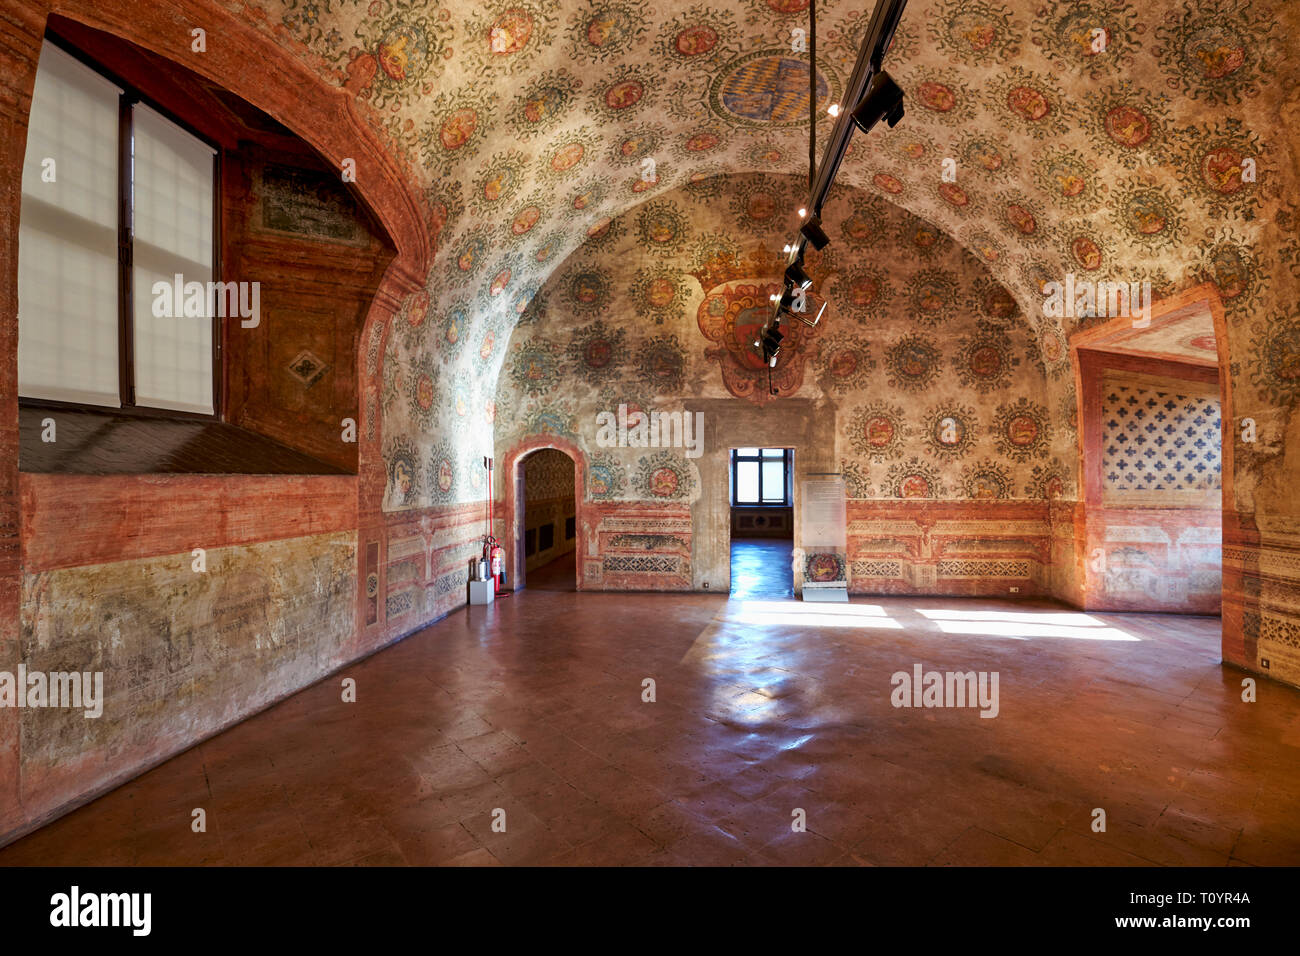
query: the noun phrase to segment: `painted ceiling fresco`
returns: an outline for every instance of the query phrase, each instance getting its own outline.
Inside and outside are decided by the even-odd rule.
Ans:
[[[726,5],[620,0],[518,0],[443,6],[421,0],[261,0],[260,12],[321,74],[366,104],[426,194],[439,252],[425,291],[408,303],[386,343],[393,366],[382,412],[390,509],[481,497],[473,462],[491,448],[496,381],[512,330],[555,269],[583,243],[617,242],[614,223],[696,180],[755,172],[807,175],[807,56],[792,49],[791,29],[807,26],[805,0],[750,0]],[[1053,429],[1067,431],[1071,386],[1065,340],[1075,321],[1044,318],[1042,283],[1064,277],[1152,282],[1156,295],[1206,280],[1216,283],[1227,305],[1237,411],[1291,409],[1300,395],[1300,326],[1294,292],[1300,265],[1297,206],[1282,187],[1295,170],[1290,138],[1297,65],[1285,44],[1300,31],[1300,5],[1253,0],[1156,0],[1143,4],[1084,0],[911,0],[885,64],[907,92],[907,116],[895,130],[856,136],[838,181],[921,217],[980,259],[1015,298],[1045,370]],[[818,88],[822,106],[839,97],[870,15],[870,3],[819,2]],[[779,248],[790,229],[761,230]],[[644,331],[645,318],[625,314],[619,323]],[[955,162],[955,182],[942,177],[945,158]],[[702,348],[707,334],[697,328],[691,350]],[[862,264],[887,265],[868,252]]]
[[[833,243],[822,256],[809,255],[811,314],[824,298],[832,304],[816,328],[792,322],[772,382],[751,344],[769,313],[781,256],[770,238],[773,221],[783,221],[806,180],[794,176],[717,176],[681,188],[616,218],[604,239],[586,244],[555,271],[525,312],[505,355],[496,398],[498,458],[517,441],[543,430],[557,434],[588,452],[588,494],[592,499],[688,500],[700,486],[694,467],[683,451],[601,447],[598,414],[626,406],[629,415],[680,411],[689,398],[737,398],[760,406],[790,393],[824,402],[825,414],[836,417],[836,449],[854,497],[1037,498],[1069,491],[1070,434],[1054,427],[1045,399],[1045,372],[1036,343],[1011,297],[979,260],[932,226],[864,190],[835,190],[822,218]]]
[[[1196,364],[1212,365],[1217,362],[1218,348],[1212,316],[1202,303],[1196,303],[1186,308],[1163,317],[1158,324],[1127,329],[1123,333],[1107,337],[1104,348],[1109,351],[1116,351],[1170,358]]]

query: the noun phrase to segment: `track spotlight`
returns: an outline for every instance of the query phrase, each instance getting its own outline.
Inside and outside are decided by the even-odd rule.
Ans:
[[[887,120],[888,126],[893,128],[904,116],[903,91],[884,70],[874,75],[858,106],[853,110],[852,120],[865,134],[882,119]]]
[[[805,312],[795,312],[796,293],[801,306],[812,282],[804,267],[804,253],[809,244],[819,251],[831,243],[818,215],[830,192],[854,131],[868,132],[883,119],[892,128],[904,117],[904,91],[881,67],[886,51],[890,49],[907,0],[876,0],[855,64],[838,101],[827,106],[827,113],[835,120],[818,162],[816,158],[816,90],[809,99],[810,123],[809,150],[810,154],[809,191],[805,203],[797,209],[800,222],[799,239],[782,247],[787,260],[781,295],[773,298],[775,310],[754,344],[769,367],[774,369],[782,335],[779,329],[785,312],[810,327],[818,325],[827,310],[825,301],[811,319]],[[812,32],[815,37],[815,7],[809,7]],[[776,395],[769,372],[769,393]],[[810,66],[815,66],[815,55],[810,56]]]
[[[763,359],[769,368],[775,367],[776,362],[784,336],[777,322],[773,322],[764,328],[760,335],[760,346]]]
[[[822,228],[819,216],[813,215],[800,229],[801,234],[819,251],[826,247],[831,241]]]
[[[812,280],[806,273],[800,262],[795,262],[787,266],[784,275],[786,282],[795,287],[801,289],[806,289],[812,284]]]
[[[787,285],[781,293],[770,293],[769,300],[774,307],[773,312],[772,322],[779,322],[782,312],[790,312],[794,299],[794,291]]]

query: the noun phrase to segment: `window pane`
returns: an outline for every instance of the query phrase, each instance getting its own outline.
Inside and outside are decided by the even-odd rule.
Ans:
[[[743,457],[751,457],[758,456],[760,449],[756,448],[740,448],[736,450],[735,455]]]
[[[213,150],[148,107],[138,104],[133,107],[133,200],[134,274],[133,303],[136,403],[147,406],[208,413],[213,411],[212,365],[213,339],[208,283],[213,279]],[[177,275],[182,286],[198,282],[203,289],[202,315],[186,314],[185,302],[176,303]]]
[[[764,461],[762,464],[763,502],[785,502],[785,469],[783,461]]]
[[[736,503],[753,504],[758,503],[758,462],[737,462],[736,475]]]
[[[769,458],[775,457],[779,458],[784,456],[784,449],[780,448],[764,448],[762,451],[762,457]]]
[[[120,405],[118,358],[118,203],[119,88],[47,42],[42,48],[32,101],[23,174],[19,234],[19,336],[18,359],[19,394],[23,396],[110,406]]]

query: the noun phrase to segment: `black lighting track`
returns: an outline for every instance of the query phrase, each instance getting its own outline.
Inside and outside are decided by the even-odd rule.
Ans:
[[[807,288],[808,280],[803,268],[805,250],[810,240],[818,250],[830,243],[821,227],[820,215],[855,128],[866,132],[883,118],[892,128],[903,116],[903,92],[880,66],[901,19],[907,0],[878,0],[820,163],[811,181],[809,197],[804,207],[805,214],[797,240],[790,246],[781,295],[775,305],[773,315],[760,334],[757,345],[768,368],[774,367],[782,335],[779,330],[782,314],[791,312],[790,305],[796,288]],[[810,105],[813,121],[809,142],[815,131],[815,61],[809,60],[813,84]]]

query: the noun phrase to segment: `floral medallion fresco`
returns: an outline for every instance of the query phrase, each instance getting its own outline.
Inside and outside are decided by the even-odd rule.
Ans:
[[[904,412],[901,407],[880,402],[874,402],[855,411],[848,423],[849,443],[858,456],[868,459],[886,460],[896,457],[904,447],[907,429]]]
[[[1032,367],[1029,381],[1043,382],[1042,370],[1023,356],[1037,354],[1032,335],[1019,321],[1018,303],[979,261],[950,241],[903,268],[864,267],[856,255],[825,255],[808,266],[826,292],[828,311],[818,328],[787,322],[781,360],[770,378],[752,343],[770,312],[775,283],[761,277],[777,270],[779,259],[765,244],[754,216],[754,197],[798,195],[790,179],[757,176],[725,181],[715,201],[703,206],[673,196],[627,214],[634,226],[608,249],[584,249],[556,272],[538,299],[550,304],[535,320],[515,331],[509,377],[500,379],[497,407],[531,409],[534,398],[557,396],[574,409],[577,441],[611,468],[608,479],[594,479],[602,495],[617,484],[616,473],[630,476],[619,500],[665,500],[675,477],[641,471],[647,453],[630,448],[607,450],[596,443],[595,415],[623,408],[632,426],[649,413],[677,410],[692,397],[724,396],[760,405],[790,397],[825,395],[833,400],[844,460],[853,466],[863,496],[961,497],[974,486],[962,466],[973,455],[1004,465],[1000,495],[1011,496],[1030,481],[1029,466],[999,455],[990,429],[998,402],[1012,389],[1027,399],[1044,389],[1020,379]],[[869,209],[877,232],[900,253],[931,225],[867,201],[865,195],[838,191],[823,220],[851,247],[845,235]],[[667,210],[691,239],[670,256],[654,247],[644,216]],[[911,472],[889,476],[889,470],[923,447]],[[645,300],[651,294],[658,306],[681,303],[657,320]],[[896,401],[908,392],[930,397],[922,407]],[[815,284],[807,299],[812,312],[823,302]],[[618,315],[642,317],[640,322],[618,323]],[[920,325],[933,326],[935,334],[910,331]]]
[[[986,459],[977,463],[973,463],[962,470],[961,482],[965,497],[976,500],[985,499],[1002,499],[1015,497],[1015,487],[1008,467],[1004,464],[993,460]]]
[[[908,499],[945,497],[947,490],[942,480],[939,469],[934,465],[915,456],[911,456],[906,459],[890,465],[884,477],[884,496],[888,497]]]
[[[1009,383],[1014,369],[1020,365],[1020,358],[1014,354],[1009,336],[999,329],[979,328],[975,334],[959,338],[953,360],[953,366],[962,384],[982,394],[1005,389]]]
[[[856,137],[838,177],[850,201],[833,252],[858,251],[825,277],[829,324],[803,343],[815,376],[804,374],[793,395],[825,386],[853,408],[871,401],[940,387],[990,418],[1030,369],[1045,368],[1042,407],[1056,410],[1073,386],[1066,343],[1078,322],[1043,318],[1041,283],[1070,271],[1098,280],[1149,278],[1171,292],[1205,280],[1219,288],[1229,314],[1239,412],[1295,402],[1292,263],[1300,263],[1300,247],[1282,180],[1295,165],[1279,106],[1295,87],[1297,69],[1284,44],[1300,27],[1295,6],[1254,0],[1157,0],[1146,7],[1121,0],[911,0],[885,63],[909,95],[907,116],[899,128]],[[808,19],[806,0],[756,0],[735,7],[680,0],[645,8],[622,0],[509,0],[461,7],[401,0],[251,0],[247,7],[276,26],[325,80],[352,95],[426,193],[438,239],[425,322],[403,328],[391,360],[402,364],[402,400],[381,399],[383,436],[430,449],[440,422],[453,420],[455,384],[470,376],[481,394],[511,382],[508,345],[515,328],[544,326],[550,309],[575,301],[550,279],[578,250],[607,257],[636,246],[636,263],[610,261],[608,299],[588,298],[575,326],[652,327],[678,339],[684,388],[714,389],[737,354],[700,331],[701,288],[680,261],[706,231],[753,243],[786,241],[806,171],[809,64],[789,39]],[[870,15],[859,3],[821,0],[816,87],[821,110],[840,95]],[[846,357],[822,358],[817,349],[849,324],[868,335],[874,370],[848,384]],[[440,366],[434,415],[405,396],[420,352]],[[952,256],[968,255],[984,269],[981,291],[959,274],[959,298],[917,266],[953,272]],[[1073,436],[1069,423],[1049,417],[1048,454],[1067,460]],[[965,322],[969,310],[1013,335],[1010,351]],[[777,278],[774,270],[727,277],[759,288]],[[757,173],[781,182],[767,193],[748,182]],[[678,364],[659,346],[655,361],[670,372]],[[418,507],[419,491],[385,507]],[[956,163],[951,182],[939,175],[947,157]],[[913,316],[902,323],[896,307],[905,300]],[[1012,469],[1022,494],[1031,482]],[[506,421],[516,409],[498,397]],[[629,373],[638,354],[629,338]],[[956,473],[942,483],[964,489]]]
[[[922,434],[928,450],[938,459],[954,459],[966,457],[977,444],[978,424],[977,412],[973,407],[956,403],[943,403],[928,409],[922,423]]]
[[[671,500],[691,497],[696,484],[692,468],[684,457],[671,451],[664,450],[641,458],[633,480],[640,497],[649,500]]]
[[[928,335],[917,333],[905,333],[886,349],[884,362],[890,385],[904,392],[920,392],[935,382],[939,377],[943,356],[936,340]]]
[[[1051,431],[1046,409],[1023,396],[1015,402],[998,406],[992,424],[992,431],[997,448],[1007,459],[1024,462],[1032,457],[1041,457],[1046,453]]]
[[[599,453],[590,459],[587,475],[587,493],[594,500],[611,500],[619,498],[622,494],[626,483],[623,466],[615,456],[607,453]]]
[[[871,356],[870,341],[864,336],[841,333],[821,343],[815,364],[818,371],[825,379],[825,387],[834,392],[842,392],[860,387],[868,381],[871,371],[876,368],[876,362]]]

